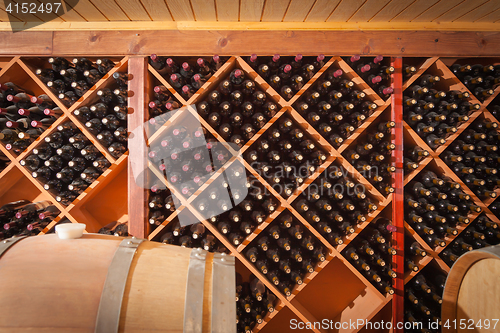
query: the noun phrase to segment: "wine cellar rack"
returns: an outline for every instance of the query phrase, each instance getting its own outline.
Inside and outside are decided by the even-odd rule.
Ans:
[[[277,298],[274,311],[253,328],[253,332],[288,332],[290,320],[317,322],[323,319],[346,322],[362,319],[369,321],[403,320],[403,312],[393,313],[393,303],[403,304],[402,284],[409,284],[422,269],[433,270],[445,275],[451,270],[439,254],[468,227],[458,225],[458,235],[445,238],[446,247],[430,247],[403,218],[403,186],[411,182],[424,170],[431,170],[439,176],[446,175],[456,182],[482,212],[468,216],[473,226],[476,218],[481,215],[500,225],[500,214],[496,207],[498,199],[492,198],[481,200],[441,158],[442,153],[478,118],[498,123],[499,110],[494,107],[500,104],[500,88],[496,88],[493,95],[481,101],[453,74],[449,67],[455,63],[471,63],[496,64],[498,60],[490,58],[393,58],[391,63],[395,70],[392,82],[395,94],[390,98],[382,98],[348,63],[346,57],[326,56],[323,65],[305,85],[289,100],[285,99],[248,64],[248,56],[230,56],[202,87],[187,100],[169,84],[168,80],[150,65],[147,57],[111,57],[116,65],[74,104],[66,108],[36,74],[35,70],[46,63],[47,58],[17,56],[0,58],[0,83],[12,82],[32,90],[36,95],[45,93],[65,112],[23,152],[16,156],[0,144],[0,153],[11,160],[0,173],[0,205],[19,199],[51,201],[62,213],[40,234],[52,232],[56,224],[65,218],[74,223],[86,223],[88,232],[96,232],[111,221],[128,222],[130,235],[157,241],[168,230],[179,214],[185,210],[195,219],[201,221],[205,227],[237,260],[236,270],[245,278],[254,273]],[[235,68],[242,70],[246,78],[251,79],[269,100],[277,104],[279,111],[237,151],[229,147],[229,151],[232,155],[227,163],[213,174],[192,196],[184,198],[147,157],[148,149],[129,140],[129,151],[115,159],[72,113],[81,106],[89,105],[97,100],[96,90],[114,85],[112,73],[128,71],[130,75],[128,128],[129,133],[143,126],[149,120],[148,105],[153,95],[153,88],[158,85],[165,86],[182,107],[154,133],[149,133],[149,145],[160,139],[167,127],[188,114],[197,115],[194,105],[205,99]],[[68,206],[56,201],[20,162],[58,126],[67,121],[73,122],[112,165]],[[258,181],[278,204],[278,208],[266,217],[238,246],[234,246],[213,224],[203,218],[194,206],[196,198],[221,176],[236,160],[242,161],[248,175]],[[307,189],[332,164],[349,171],[353,181],[364,186],[368,197],[377,205],[377,209],[366,216],[366,220],[357,224],[354,233],[344,238],[342,244],[334,245],[297,211],[294,205],[301,192]],[[302,284],[294,287],[291,295],[287,297],[262,274],[245,256],[245,250],[282,215],[287,213],[291,214],[295,223],[299,223],[326,251],[326,260],[318,264],[313,272],[304,276]],[[289,118],[327,154],[327,159],[289,197],[280,195],[269,184],[245,159],[237,158],[238,152],[242,157],[276,123],[284,117]],[[363,121],[357,129],[336,148],[296,110],[297,104],[327,72],[333,68],[342,70],[345,76],[366,94],[366,99],[377,105],[377,109]],[[403,120],[402,94],[425,73],[441,76],[441,90],[469,91],[471,101],[480,105],[480,109],[472,114],[443,145],[434,150]],[[396,292],[393,296],[382,292],[353,266],[346,253],[350,244],[356,246],[358,238],[366,236],[365,230],[381,217],[390,218],[398,229],[393,234],[393,244],[399,252],[392,260],[398,277],[392,281]],[[346,151],[363,141],[381,120],[397,122],[391,140],[397,145],[390,162],[396,167],[394,187],[396,192],[384,195],[347,160]],[[131,164],[150,171],[150,177],[160,179],[180,201],[178,206],[160,225],[153,229],[148,222],[149,212],[147,205],[150,189],[135,185],[137,180],[149,184],[146,173],[134,178]],[[419,271],[408,271],[402,257],[411,256],[403,251],[400,244],[404,237],[418,243],[429,255],[416,261]],[[405,173],[401,182],[397,179],[402,173],[402,153],[418,145],[430,154],[422,159],[416,169]],[[223,144],[227,141],[204,119],[199,117],[201,123],[211,136]],[[416,66],[417,72],[403,80],[402,71],[404,63]],[[342,332],[370,332],[365,328],[357,329],[341,328]],[[194,57],[173,57],[185,61],[193,62]],[[313,332],[327,332],[316,327]],[[389,66],[389,58],[383,60]]]

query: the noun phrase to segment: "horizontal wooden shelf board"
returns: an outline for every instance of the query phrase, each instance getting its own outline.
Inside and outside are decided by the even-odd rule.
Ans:
[[[500,52],[500,31],[461,31],[457,28],[452,31],[383,30],[377,31],[352,29],[343,31],[331,31],[318,29],[313,31],[290,30],[269,30],[263,31],[206,29],[202,30],[145,30],[137,27],[133,30],[122,29],[102,31],[95,26],[90,31],[22,31],[14,34],[10,31],[0,32],[0,39],[2,43],[0,54],[9,55],[87,55],[91,54],[111,56],[126,55],[148,55],[152,53],[175,55],[248,55],[254,53],[261,55],[283,54],[295,54],[301,51],[303,55],[316,55],[322,53],[328,55],[350,55],[354,54],[373,55],[383,54],[387,56],[434,56],[438,54],[444,57],[457,56],[497,56]],[[172,48],[171,45],[183,45],[179,48]]]

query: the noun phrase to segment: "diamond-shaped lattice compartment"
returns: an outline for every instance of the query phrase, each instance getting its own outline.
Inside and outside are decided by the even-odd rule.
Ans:
[[[43,83],[57,96],[65,106],[69,108],[77,101],[101,79],[106,77],[107,73],[122,59],[113,57],[114,58],[79,57],[69,58],[57,57],[51,57],[49,58],[23,58],[23,60]]]
[[[193,207],[206,219],[216,227],[222,235],[226,237],[235,247],[243,247],[257,236],[283,210],[280,206],[280,201],[273,196],[258,180],[247,172],[248,176],[244,177],[246,171],[243,165],[237,159],[203,191],[192,203]]]
[[[300,291],[302,283],[307,280],[308,275],[314,273],[316,267],[326,260],[327,254],[327,250],[288,210],[284,210],[278,219],[274,220],[261,234],[245,248],[244,253],[247,259],[254,263],[257,269],[265,275],[269,280],[273,284],[287,297]]]
[[[257,171],[278,193],[284,197],[292,195],[296,188],[300,187],[320,166],[326,162],[328,157],[327,148],[322,147],[302,125],[294,120],[286,111],[273,125],[262,134],[260,138],[247,149],[244,154],[245,159],[253,169]]]
[[[500,81],[500,64],[496,58],[462,58],[458,59],[442,59],[453,73],[469,90],[477,99],[483,102],[491,97],[494,93],[494,89]]]
[[[380,116],[352,142],[346,150],[343,150],[342,154],[356,170],[385,196],[389,195],[393,191],[392,186],[392,173],[396,170],[391,162],[392,156],[392,151],[396,148],[394,143],[391,140],[391,132],[395,124],[390,118],[389,112],[385,112]]]
[[[113,158],[119,158],[123,153],[127,151],[127,140],[128,136],[127,121],[128,108],[127,107],[128,89],[126,85],[127,79],[122,80],[120,79],[109,78],[98,90],[94,92],[84,101],[83,105],[79,105],[77,109],[73,111],[73,115],[82,123],[90,134],[97,138],[98,142],[106,149]],[[126,72],[114,72],[128,76]]]
[[[500,192],[498,188],[500,185],[499,171],[500,173],[500,159],[499,150],[500,134],[497,123],[480,116],[453,142],[449,146],[440,156],[440,157],[461,179],[465,184],[471,190],[482,200],[488,203],[488,204],[496,198]]]
[[[352,135],[357,128],[379,107],[374,101],[379,98],[373,94],[368,94],[364,91],[368,87],[358,76],[351,72],[343,72],[346,68],[345,64],[335,61],[317,80],[293,105],[295,110],[300,114],[329,142],[336,148],[340,147],[343,141]]]
[[[245,58],[245,61],[278,93],[287,101],[288,101],[330,60],[323,55],[303,57],[301,54],[294,56],[282,56],[278,55],[270,56],[258,56],[254,55]]]
[[[245,66],[241,66],[241,59],[237,59],[225,69],[200,96],[197,100],[196,108],[198,113],[225,141],[234,143],[241,147],[249,140],[276,115],[281,108],[277,103],[277,97],[270,95],[268,90],[253,80],[255,77],[255,73],[250,74],[246,71]],[[238,78],[234,77],[238,74]]]
[[[152,167],[166,178],[179,194],[187,198],[193,194],[227,162],[232,158],[228,145],[218,142],[201,124],[198,116],[190,112],[188,107],[183,107],[178,116],[174,120],[163,125],[156,133],[154,138],[150,139],[148,157]]]
[[[109,162],[85,136],[81,132],[71,121],[65,121],[58,126],[40,143],[20,163],[31,172],[33,177],[41,183],[45,189],[49,191],[58,201],[65,205],[69,205],[72,202],[110,166]]]
[[[410,86],[404,90],[404,99],[403,103],[404,109],[404,119],[409,126],[418,134],[427,145],[434,151],[448,142],[446,139],[461,129],[464,124],[474,112],[479,110],[481,106],[477,102],[467,91],[467,89],[451,74],[446,66],[439,61],[435,63]]]
[[[2,128],[0,135],[0,141],[9,151],[15,155],[19,155],[25,150],[54,122],[64,113],[55,105],[51,99],[24,69],[19,63],[15,63],[0,77],[0,128]]]

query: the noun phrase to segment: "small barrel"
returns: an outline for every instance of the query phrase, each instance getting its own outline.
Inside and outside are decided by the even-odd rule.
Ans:
[[[234,257],[223,254],[213,254],[200,249],[190,249],[132,238],[125,238],[96,234],[84,234],[81,239],[61,240],[55,234],[25,238],[18,241],[14,238],[0,243],[0,332],[49,332],[53,333],[88,332],[104,333],[125,332],[188,332],[192,333],[213,332],[236,333],[235,276]]]
[[[442,314],[442,332],[450,333],[461,332],[487,333],[500,332],[500,246],[494,246],[468,252],[459,258],[454,264],[447,278],[443,295]]]

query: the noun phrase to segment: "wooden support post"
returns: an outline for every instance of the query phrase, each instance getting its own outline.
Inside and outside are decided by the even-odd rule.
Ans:
[[[397,272],[397,277],[394,281],[394,285],[395,293],[393,297],[393,317],[394,333],[403,333],[403,329],[398,329],[396,324],[404,321],[404,226],[404,180],[403,157],[403,89],[402,66],[402,57],[392,58],[392,65],[395,69],[392,86],[394,90],[392,97],[391,120],[395,122],[395,127],[393,131],[393,138],[396,148],[393,152],[393,159],[395,163],[396,171],[393,179],[395,191],[392,204],[392,213],[393,223],[396,227],[397,231],[393,233],[393,246],[398,253],[393,257],[393,268]]]
[[[141,238],[146,238],[149,233],[147,221],[147,209],[148,191],[147,187],[148,181],[147,177],[148,173],[146,139],[144,136],[144,123],[148,118],[148,114],[146,105],[147,101],[147,90],[148,67],[147,58],[143,57],[130,57],[128,69],[130,78],[128,86],[129,92],[128,104],[129,106],[128,123],[128,130],[129,134],[128,145],[129,152],[128,167],[128,204],[129,226],[129,233],[134,236]],[[144,170],[139,173],[138,170]]]

